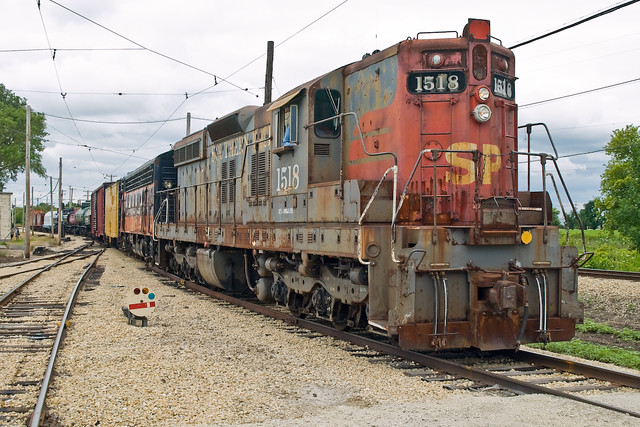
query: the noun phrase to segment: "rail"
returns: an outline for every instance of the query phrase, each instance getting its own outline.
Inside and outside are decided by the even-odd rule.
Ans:
[[[579,275],[585,276],[605,278],[618,279],[631,280],[640,281],[640,272],[621,271],[609,270],[604,270],[584,268],[580,268],[578,271]]]
[[[86,268],[77,282],[72,292],[61,321],[51,354],[47,369],[41,387],[41,391],[33,414],[31,418],[30,427],[39,427],[46,398],[48,391],[49,385],[58,351],[62,341],[65,330],[65,326],[68,319],[75,304],[80,287],[89,271],[92,269],[99,257],[105,250],[104,248]]]
[[[564,391],[516,379],[505,375],[459,363],[423,353],[404,350],[396,346],[360,335],[343,331],[270,308],[265,305],[257,304],[225,294],[183,279],[156,267],[149,267],[153,271],[170,279],[178,281],[191,290],[222,300],[260,314],[325,335],[366,347],[370,349],[409,360],[439,371],[486,384],[495,384],[511,390],[527,394],[548,394],[626,414],[636,418],[640,418],[640,413],[593,400]],[[637,388],[640,383],[640,375],[601,369],[572,360],[562,361],[557,357],[548,358],[523,350],[523,355],[514,357],[530,358],[541,364],[545,364],[589,377],[597,378]]]
[[[69,253],[64,256],[59,260],[45,267],[22,282],[14,288],[9,291],[0,298],[0,305],[5,303],[12,299],[24,286],[32,280],[39,275],[60,264],[67,258],[85,249],[93,244],[93,242],[83,246]]]

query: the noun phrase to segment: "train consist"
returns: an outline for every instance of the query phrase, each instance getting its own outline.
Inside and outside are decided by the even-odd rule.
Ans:
[[[330,320],[336,328],[365,327],[395,339],[400,347],[423,350],[476,347],[483,350],[512,349],[529,342],[570,339],[584,312],[577,298],[577,266],[583,258],[574,247],[559,245],[558,228],[551,226],[551,202],[546,190],[545,165],[555,163],[557,156],[518,151],[515,60],[512,52],[491,38],[489,21],[470,19],[462,34],[447,38],[413,37],[300,85],[272,103],[241,108],[178,141],[173,147],[117,182],[102,185],[92,196],[91,227],[93,236],[116,244],[186,278],[232,292],[253,292],[261,301],[275,301],[299,316],[310,314]],[[518,168],[524,160],[541,164],[540,191],[518,190]]]

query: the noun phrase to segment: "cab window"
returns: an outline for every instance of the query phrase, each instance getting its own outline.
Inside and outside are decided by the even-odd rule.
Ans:
[[[316,122],[339,115],[341,111],[341,97],[339,91],[326,88],[316,91],[314,98],[314,122]],[[314,129],[316,137],[323,138],[337,138],[341,133],[339,117],[335,119],[320,123],[315,125]]]
[[[278,147],[287,147],[296,146],[298,142],[298,106],[295,104],[289,104],[276,111],[279,135],[282,135],[278,139]]]

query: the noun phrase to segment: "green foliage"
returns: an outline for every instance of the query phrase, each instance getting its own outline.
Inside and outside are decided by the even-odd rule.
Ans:
[[[4,190],[6,183],[17,179],[17,174],[24,171],[25,167],[26,139],[26,100],[15,95],[0,83],[0,191]],[[45,177],[46,171],[42,163],[42,154],[45,138],[48,134],[45,130],[45,117],[43,113],[32,112],[31,119],[31,131],[30,146],[31,170],[38,175]]]
[[[594,199],[585,204],[584,208],[580,210],[579,215],[584,227],[588,229],[600,229],[604,224],[604,218],[600,209],[597,207],[596,202],[599,199]]]
[[[591,259],[584,267],[588,268],[627,271],[640,271],[640,252],[634,249],[630,239],[618,232],[612,232],[604,230],[585,230],[586,246],[588,251],[594,252],[594,256]],[[569,245],[575,246],[581,250],[582,243],[580,230],[570,230],[569,237]],[[564,244],[565,234],[560,232],[560,243]]]
[[[576,229],[580,229],[580,222],[578,221],[578,217],[582,222],[582,226],[586,229],[598,229],[602,228],[604,221],[603,213],[597,206],[597,199],[594,199],[585,204],[584,208],[579,211],[577,216],[572,212],[567,212],[566,224],[564,218],[562,218],[563,228]]]
[[[578,339],[573,339],[572,341],[566,342],[553,342],[545,345],[541,344],[529,345],[535,348],[543,348],[549,351],[557,353],[565,354],[590,360],[595,360],[620,366],[640,370],[640,352],[638,351],[609,346],[603,346],[584,342]]]
[[[605,147],[605,152],[611,157],[602,176],[601,185],[602,199],[596,202],[596,206],[602,210],[606,219],[605,226],[611,230],[618,230],[630,238],[635,248],[640,250],[640,221],[637,216],[640,209],[640,134],[638,126],[628,125],[623,129],[614,130],[611,140]]]
[[[640,342],[640,331],[636,331],[625,327],[621,331],[605,324],[593,322],[591,319],[584,319],[584,323],[576,325],[576,330],[583,333],[587,333],[608,334],[613,335],[620,339],[625,341]]]

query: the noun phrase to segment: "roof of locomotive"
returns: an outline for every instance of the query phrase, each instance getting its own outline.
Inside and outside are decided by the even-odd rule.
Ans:
[[[455,37],[442,38],[420,39],[419,34],[414,38],[409,38],[380,51],[375,51],[371,54],[365,54],[362,59],[339,67],[329,72],[314,78],[290,90],[272,102],[259,106],[251,105],[243,107],[215,120],[205,128],[212,142],[240,133],[244,133],[269,124],[271,111],[285,105],[309,89],[315,84],[329,74],[340,72],[344,75],[348,75],[395,55],[401,50],[416,45],[422,48],[447,50],[454,49],[468,49],[469,38],[468,23],[462,34]],[[174,145],[174,150],[194,141],[204,129],[200,129],[182,139]],[[492,42],[492,49],[504,55],[513,56],[512,52],[504,46]]]

